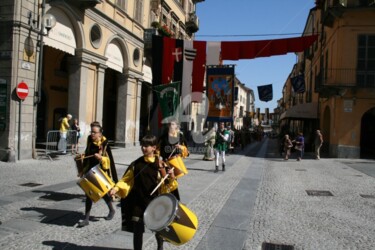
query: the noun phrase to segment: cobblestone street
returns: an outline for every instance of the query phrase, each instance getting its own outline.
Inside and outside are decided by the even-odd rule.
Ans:
[[[289,245],[299,250],[316,249],[375,249],[375,165],[374,161],[359,159],[328,159],[314,160],[308,153],[300,163],[293,158],[286,162],[278,155],[276,141],[271,139],[265,139],[251,144],[243,150],[227,157],[227,171],[214,173],[214,161],[202,161],[202,154],[194,153],[184,161],[189,170],[189,174],[179,180],[182,202],[197,215],[200,224],[193,239],[179,247],[165,243],[163,249],[261,249],[263,243],[272,243],[278,245]],[[83,218],[84,208],[84,193],[78,186],[75,165],[71,156],[63,156],[52,161],[45,159],[26,161],[15,163],[0,163],[2,193],[0,197],[0,249],[132,249],[132,234],[120,231],[120,207],[111,222],[104,219],[108,212],[105,204],[102,200],[94,204],[92,213],[93,219],[87,227],[77,228],[78,221]],[[122,149],[118,148],[113,150],[119,176],[123,174],[129,163],[140,156],[140,148]],[[144,249],[156,249],[156,242],[152,232],[148,231],[144,236]]]

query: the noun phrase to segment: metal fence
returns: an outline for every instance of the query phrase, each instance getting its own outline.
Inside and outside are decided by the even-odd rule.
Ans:
[[[64,155],[62,154],[72,153],[72,146],[77,144],[79,138],[76,130],[68,130],[65,136],[65,134],[61,134],[59,130],[51,130],[53,131],[48,131],[47,136],[45,152],[45,156],[52,160],[58,155]]]

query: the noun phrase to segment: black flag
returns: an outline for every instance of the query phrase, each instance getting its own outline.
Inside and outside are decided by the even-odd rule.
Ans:
[[[262,102],[263,101],[267,102],[273,99],[273,93],[272,84],[270,84],[268,85],[259,86],[257,87],[258,89],[259,98]]]
[[[305,85],[304,74],[300,74],[300,75],[291,78],[291,80],[292,86],[295,93],[304,93],[305,91]]]

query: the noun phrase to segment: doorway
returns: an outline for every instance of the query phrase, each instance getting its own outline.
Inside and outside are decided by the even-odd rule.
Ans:
[[[375,137],[375,108],[372,108],[363,115],[361,121],[361,129],[360,150],[360,157],[362,158],[375,159],[375,143],[374,145]]]
[[[117,118],[117,92],[118,86],[117,82],[118,82],[117,76],[118,72],[112,69],[107,68],[105,72],[104,87],[103,110],[103,134],[108,140],[113,143],[115,139],[116,126]]]

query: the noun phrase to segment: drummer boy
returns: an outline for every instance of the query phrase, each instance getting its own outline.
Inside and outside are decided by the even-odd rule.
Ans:
[[[135,250],[142,250],[144,229],[143,215],[149,203],[160,194],[168,193],[176,189],[178,185],[172,169],[170,169],[167,174],[163,165],[165,164],[159,164],[159,159],[156,157],[155,152],[157,145],[157,138],[152,135],[147,135],[141,139],[141,148],[143,155],[129,165],[123,176],[109,192],[112,197],[115,194],[121,197],[122,224],[122,230],[134,233],[133,234],[133,244]],[[163,240],[160,235],[156,234],[158,249],[163,249]],[[156,192],[153,192],[164,178],[167,177],[157,190]]]

